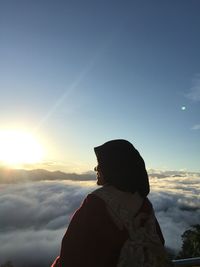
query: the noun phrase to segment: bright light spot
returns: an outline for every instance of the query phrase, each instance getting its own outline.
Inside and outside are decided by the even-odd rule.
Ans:
[[[5,164],[9,165],[13,165],[30,163],[36,163],[41,161],[43,157],[44,153],[43,149],[41,145],[34,136],[29,133],[23,131],[17,130],[2,130],[4,131],[0,131],[0,162],[2,162]]]
[[[183,110],[186,110],[186,108],[187,107],[183,106],[182,105],[181,110],[185,111]]]

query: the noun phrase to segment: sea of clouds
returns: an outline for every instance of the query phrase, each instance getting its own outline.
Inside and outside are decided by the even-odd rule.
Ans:
[[[61,241],[73,213],[79,207],[85,196],[96,188],[96,183],[94,175],[89,174],[79,175],[71,174],[71,181],[70,174],[65,174],[58,172],[49,172],[38,170],[33,172],[23,171],[9,171],[11,172],[0,171],[0,265],[10,259],[16,267],[31,266],[44,267],[49,266],[59,253]],[[162,229],[166,242],[166,246],[177,252],[181,247],[182,242],[181,237],[182,233],[192,225],[200,223],[200,173],[172,172],[157,172],[150,169],[149,174],[151,189],[149,197],[154,206],[155,212]],[[21,181],[19,178],[21,174]]]

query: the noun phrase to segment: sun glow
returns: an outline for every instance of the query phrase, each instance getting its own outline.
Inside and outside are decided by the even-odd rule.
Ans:
[[[14,166],[14,165],[27,164],[37,163],[41,161],[43,157],[44,153],[43,147],[42,146],[33,135],[24,131],[16,130],[1,130],[0,133],[0,162],[4,164]]]

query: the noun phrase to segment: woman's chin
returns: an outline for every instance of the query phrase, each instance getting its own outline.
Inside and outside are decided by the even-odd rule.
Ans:
[[[102,185],[102,184],[98,179],[97,181],[97,185]]]
[[[100,186],[105,184],[105,181],[97,178],[97,185],[101,185]]]

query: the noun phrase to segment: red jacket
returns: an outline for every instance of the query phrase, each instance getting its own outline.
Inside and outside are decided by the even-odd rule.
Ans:
[[[74,214],[62,241],[60,256],[57,260],[57,266],[55,262],[52,266],[53,267],[59,266],[62,267],[116,267],[121,248],[128,237],[128,233],[126,229],[120,230],[118,228],[112,220],[105,206],[105,202],[94,194],[89,194],[85,199],[80,208]],[[152,206],[149,200],[146,198],[140,210],[147,213],[152,211]],[[163,244],[164,244],[163,236],[158,223],[157,224],[157,231]]]

